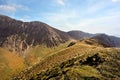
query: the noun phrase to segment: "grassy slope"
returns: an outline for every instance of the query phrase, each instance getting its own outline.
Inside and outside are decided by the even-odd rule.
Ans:
[[[77,80],[75,79],[80,80],[119,80],[120,78],[120,66],[119,68],[120,64],[120,49],[103,49],[105,50],[101,50],[96,53],[95,51],[95,53],[87,54],[74,58],[71,59],[63,62],[59,64],[52,68],[50,68],[44,71],[40,72],[39,72],[32,77],[30,78],[32,79],[39,80],[37,79],[42,80],[49,80],[47,79],[56,80]],[[102,63],[99,59],[97,62],[93,61],[89,61],[89,63],[85,64],[82,63],[86,61],[87,61],[88,56],[89,58],[95,56],[93,55],[99,54],[98,57],[103,61]],[[91,63],[93,64],[94,62],[94,65],[90,65]],[[95,63],[98,63],[96,67]],[[92,59],[96,59],[94,58],[96,57],[92,58]]]
[[[28,65],[32,65],[35,64],[40,61],[49,56],[54,54],[60,50],[66,48],[67,46],[71,41],[68,41],[68,42],[61,44],[55,47],[50,48],[45,46],[46,45],[41,45],[34,47],[31,49],[30,50],[27,55],[25,59],[25,60]]]
[[[49,48],[43,45],[37,46],[31,49],[28,54],[26,58],[24,59],[23,59],[19,57],[15,54],[8,51],[6,49],[0,48],[0,80],[10,79],[9,78],[10,76],[15,74],[25,69],[27,66],[25,66],[25,64],[32,65],[45,58],[52,54],[53,54],[58,51],[66,47],[70,42],[70,41],[67,42],[63,44],[59,44],[61,45],[51,48]]]
[[[119,71],[120,69],[118,66],[120,66],[120,49],[98,47],[93,45],[88,45],[84,43],[80,43],[80,42],[76,44],[75,45],[61,50],[55,54],[52,55],[46,58],[38,64],[28,69],[20,74],[19,75],[22,79],[26,78],[27,79],[33,78],[34,79],[52,79],[52,78],[56,79],[55,77],[62,79],[68,80],[64,78],[68,78],[66,76],[76,79],[76,78],[87,79],[91,79],[95,77],[96,78],[103,79],[112,78],[116,78],[120,79]],[[77,61],[83,60],[83,61],[87,59],[88,57],[93,55],[97,53],[99,53],[101,57],[105,59],[105,62],[102,64],[96,67],[84,65],[81,65],[81,63],[77,64],[76,65]],[[72,60],[70,59],[73,59],[73,63],[74,65],[72,67],[70,66],[63,68],[60,67],[60,65],[66,61]],[[61,73],[62,69],[64,72],[64,70],[69,71],[66,73]],[[65,63],[64,67],[66,65]],[[43,71],[42,73],[40,72]],[[56,67],[54,67],[55,65]],[[48,71],[48,75],[47,73]],[[37,73],[37,77],[36,75]],[[81,78],[80,76],[81,74]],[[57,68],[57,71],[56,69]]]
[[[3,80],[4,80],[10,77],[11,75],[16,73],[19,72],[25,68],[25,66],[23,62],[23,59],[22,59],[16,55],[12,53],[11,53],[8,51],[4,49],[0,48],[0,79]]]

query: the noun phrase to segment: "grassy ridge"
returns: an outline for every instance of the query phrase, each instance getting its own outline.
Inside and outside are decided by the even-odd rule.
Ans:
[[[39,61],[40,61],[45,58],[52,54],[53,54],[58,51],[66,47],[70,42],[69,41],[63,44],[59,44],[61,45],[51,48],[49,48],[44,45],[40,45],[35,47],[31,49],[30,50],[26,55],[26,57],[24,59],[18,56],[14,53],[10,53],[12,52],[5,50],[7,49],[0,48],[0,80],[5,80],[10,78],[12,76],[10,75],[15,75],[15,74],[20,72],[24,70],[25,70],[26,66],[27,68],[26,63],[29,67],[30,66],[38,62]]]
[[[86,43],[84,43],[79,42],[74,45],[70,47],[65,48],[53,54],[48,57],[47,56],[44,60],[30,68],[24,71],[19,74],[19,78],[14,78],[19,80],[20,78],[29,80],[30,79],[42,79],[40,80],[49,79],[58,80],[60,79],[65,80],[69,80],[65,78],[73,78],[73,80],[77,79],[86,80],[101,79],[120,79],[119,71],[120,69],[118,66],[120,66],[120,61],[119,63],[120,57],[120,49],[110,48],[97,47],[97,46],[85,44]],[[93,61],[98,59],[97,58],[93,58],[91,62],[88,61],[90,60],[86,60],[90,57],[95,55],[93,54],[97,54],[98,52],[99,54],[98,58],[104,58],[105,61],[102,63],[101,64],[99,60],[97,61],[99,62],[95,62]],[[84,63],[84,64],[82,63],[83,61]],[[62,64],[62,68],[61,66]]]
[[[79,56],[85,54],[83,53],[88,54],[90,53],[88,52],[92,52],[96,50],[93,50],[96,48],[97,50],[96,46],[92,46],[84,44],[80,44],[82,43],[78,44],[80,43],[76,44],[76,45],[66,48],[65,48],[50,56],[46,58],[42,61],[36,65],[34,67],[33,65],[33,70],[31,71],[27,71],[31,73],[27,74],[25,74],[25,76],[28,75],[29,76],[33,74],[34,73],[36,73],[40,71],[40,70],[44,70],[51,67],[55,66],[55,65],[67,60],[71,59],[71,58]]]
[[[15,78],[15,80],[18,79],[18,80],[22,78],[23,79],[30,80],[28,79],[35,80],[49,80],[47,79],[54,80],[77,80],[75,79],[80,80],[78,79],[83,80],[119,80],[120,78],[120,71],[119,73],[120,67],[119,69],[120,64],[119,59],[120,61],[120,49],[104,49],[100,50],[96,52],[92,52],[89,54],[84,54],[80,56],[74,57],[68,60],[62,62],[58,64],[53,67],[50,67],[45,70],[44,68],[44,70],[40,70],[41,68],[39,64],[39,67],[37,64],[37,67],[38,72],[33,72],[33,70],[37,68],[36,67],[30,69],[30,71],[26,71],[25,73],[23,72],[24,73],[18,76],[20,77]],[[91,58],[91,60],[89,59],[88,61],[88,58]],[[39,68],[39,70],[38,71],[38,66]],[[28,72],[32,72],[33,73],[30,73]],[[102,63],[101,61],[102,59]]]
[[[49,47],[44,46],[46,45],[41,45],[34,47],[31,49],[29,51],[26,56],[25,60],[28,65],[32,65],[40,61],[49,56],[54,54],[63,49],[67,47],[67,45],[72,41],[69,41],[67,42],[51,48]]]

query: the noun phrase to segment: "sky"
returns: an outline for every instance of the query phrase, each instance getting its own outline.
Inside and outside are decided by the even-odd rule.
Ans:
[[[48,24],[55,28],[59,29],[63,31],[78,30],[91,33],[105,33],[111,35],[119,36],[120,38],[120,0],[0,0],[0,14],[9,16],[10,17],[27,22],[34,21],[40,21]]]

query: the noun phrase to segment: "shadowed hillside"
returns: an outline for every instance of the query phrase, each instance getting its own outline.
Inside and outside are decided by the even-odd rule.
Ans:
[[[118,38],[113,36],[109,36],[105,34],[99,34],[91,38],[96,40],[105,47],[120,47],[120,38]]]
[[[56,29],[51,27],[48,25],[44,23],[36,21],[32,22],[24,22],[13,19],[6,16],[0,15],[0,46],[3,47],[8,48],[9,50],[14,52],[15,51],[20,53],[20,55],[23,55],[23,51],[24,52],[30,48],[30,47],[42,44],[44,44],[49,47],[56,46],[61,43],[64,43],[70,39],[70,37],[67,33]]]

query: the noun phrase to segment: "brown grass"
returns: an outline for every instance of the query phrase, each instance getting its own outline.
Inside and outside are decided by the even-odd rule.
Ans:
[[[23,59],[22,59],[15,54],[8,51],[4,49],[0,48],[0,79],[3,80],[8,79],[11,75],[19,72],[25,68],[24,62]]]
[[[108,78],[109,79],[116,78],[120,79],[118,76],[120,76],[118,70],[119,72],[120,68],[117,66],[120,66],[120,49],[112,48],[106,48],[94,45],[89,45],[84,43],[78,42],[78,43],[70,47],[65,48],[60,50],[57,52],[51,55],[50,55],[43,60],[39,63],[28,69],[24,72],[22,73],[24,74],[19,74],[22,79],[24,78],[22,77],[30,79],[33,76],[39,73],[41,73],[41,71],[44,71],[43,74],[46,72],[47,69],[49,69],[53,70],[54,68],[54,66],[59,65],[64,62],[67,61],[71,60],[72,59],[76,59],[84,61],[89,57],[95,55],[93,54],[99,53],[100,57],[104,58],[105,60],[105,62],[99,66],[95,68],[96,67],[83,67],[83,69],[79,69],[80,65],[79,64],[77,69],[73,67],[72,69],[70,66],[70,73],[66,74],[69,75],[71,75],[72,74],[76,76],[77,76],[77,73],[75,74],[71,72],[75,72],[73,71],[78,72],[79,72],[79,74],[87,76],[89,76],[85,78],[93,77],[91,76],[93,75],[98,78],[100,77],[102,80],[103,78],[103,80]],[[105,68],[104,65],[108,65],[109,66],[107,70],[106,66]],[[89,73],[86,71],[90,71]],[[92,73],[94,72],[94,74],[90,74]],[[115,72],[116,71],[118,72]]]
[[[68,41],[68,42],[61,44],[57,46],[50,48],[51,47],[47,47],[44,45],[34,46],[36,47],[31,48],[27,54],[26,58],[25,59],[27,64],[30,65],[36,64],[38,62],[46,58],[47,57],[56,53],[62,49],[66,48],[71,41]]]

